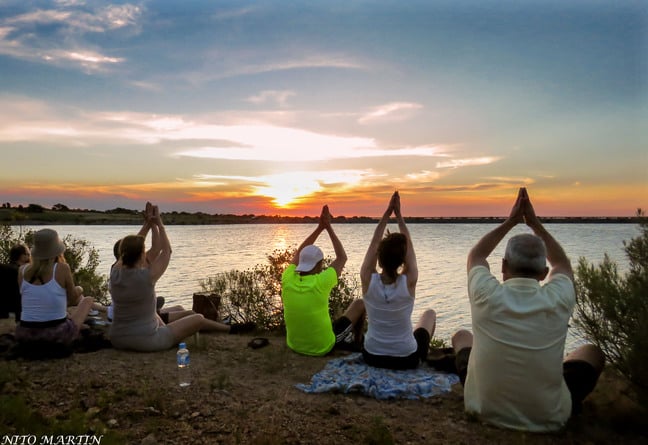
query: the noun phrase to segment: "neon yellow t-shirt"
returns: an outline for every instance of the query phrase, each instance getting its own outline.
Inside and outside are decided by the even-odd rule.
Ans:
[[[282,275],[282,297],[284,309],[284,316],[287,334],[287,345],[296,352],[307,355],[319,356],[327,354],[333,347],[335,343],[335,338],[329,313],[329,294],[338,281],[336,270],[330,267],[318,274],[308,275],[300,275],[296,270],[296,265],[290,264]]]

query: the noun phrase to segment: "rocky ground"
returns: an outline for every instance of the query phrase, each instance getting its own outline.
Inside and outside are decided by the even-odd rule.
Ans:
[[[625,388],[607,373],[585,405],[583,414],[569,423],[565,430],[554,434],[532,434],[507,431],[485,425],[464,415],[461,386],[457,384],[448,395],[415,401],[379,401],[359,395],[331,394],[310,395],[295,389],[295,383],[308,383],[312,375],[323,368],[328,358],[303,357],[293,353],[285,346],[284,338],[270,336],[270,346],[254,350],[246,346],[252,336],[202,335],[188,339],[192,362],[193,384],[181,389],[176,380],[175,351],[144,354],[105,349],[89,353],[76,353],[68,358],[45,361],[10,360],[0,362],[0,384],[3,400],[0,427],[0,437],[17,434],[41,435],[89,433],[102,436],[101,443],[148,444],[517,444],[647,444],[648,434],[643,414],[624,395]]]

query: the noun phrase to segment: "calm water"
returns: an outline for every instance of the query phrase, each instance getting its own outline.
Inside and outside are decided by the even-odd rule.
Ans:
[[[181,304],[190,308],[192,303],[192,294],[200,290],[199,280],[232,269],[244,270],[266,261],[266,255],[277,249],[297,246],[316,226],[309,224],[290,224],[286,225],[223,225],[201,226],[168,226],[167,231],[174,251],[169,267],[156,286],[158,295],[166,297],[167,304]],[[495,226],[486,224],[414,224],[409,226],[416,251],[419,268],[419,279],[414,317],[427,308],[434,308],[438,315],[437,336],[447,339],[459,328],[470,328],[470,311],[466,293],[466,276],[465,263],[467,253],[477,240]],[[606,252],[619,263],[621,270],[628,266],[623,249],[623,240],[629,240],[639,234],[638,226],[631,224],[553,224],[546,226],[563,246],[574,264],[579,257],[584,256],[591,262],[599,263]],[[112,251],[114,242],[125,235],[136,233],[139,227],[131,226],[52,226],[62,237],[68,234],[91,242],[100,253],[101,269],[107,273],[114,259]],[[334,227],[345,247],[349,259],[344,271],[357,274],[375,226],[362,224],[342,224]],[[491,270],[499,272],[505,239],[490,258]],[[333,255],[333,249],[325,232],[318,241],[326,255]],[[571,347],[578,339],[576,333],[571,332],[568,343]],[[509,235],[525,232],[527,228],[519,226]],[[390,230],[397,231],[397,226],[389,226]]]

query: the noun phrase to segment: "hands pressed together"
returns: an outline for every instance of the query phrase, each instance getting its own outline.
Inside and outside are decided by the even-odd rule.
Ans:
[[[525,187],[521,187],[516,200],[512,208],[508,219],[516,224],[524,223],[532,229],[539,226],[540,222],[536,215]]]
[[[324,205],[321,212],[319,220],[319,227],[322,229],[326,229],[330,227],[331,225],[331,221],[332,217],[329,210],[328,205]]]
[[[397,217],[401,217],[401,208],[399,192],[395,191],[392,196],[386,211],[385,212],[385,216],[389,217],[393,214]]]
[[[152,224],[160,222],[160,214],[158,206],[151,203],[147,201],[144,212],[144,217],[145,221]]]

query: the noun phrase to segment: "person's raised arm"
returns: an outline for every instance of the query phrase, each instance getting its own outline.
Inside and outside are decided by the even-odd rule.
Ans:
[[[147,262],[150,264],[157,258],[161,251],[161,242],[158,224],[153,224],[152,219],[154,214],[155,208],[150,202],[147,202],[144,213],[144,217],[145,221],[138,235],[146,236],[149,230],[151,231],[152,235],[151,246],[146,253]]]
[[[321,217],[324,228],[327,232],[334,248],[335,258],[330,266],[336,271],[338,277],[340,276],[347,261],[347,256],[344,248],[336,233],[335,233],[331,224],[331,216],[328,208],[325,204]]]
[[[414,297],[415,295],[415,289],[418,278],[418,270],[416,257],[410,233],[407,227],[401,212],[400,198],[399,193],[395,191],[393,201],[394,201],[393,205],[395,217],[396,217],[400,233],[406,236],[407,242],[407,249],[402,273],[407,276],[407,283],[410,294]]]
[[[154,284],[156,283],[166,270],[170,261],[171,251],[171,245],[161,218],[160,216],[158,207],[154,206],[151,220],[153,225],[157,227],[160,239],[160,252],[159,254],[150,265],[151,278]]]
[[[383,236],[390,217],[393,211],[393,195],[389,204],[383,215],[379,221],[375,230],[373,236],[362,263],[360,273],[363,295],[367,292],[371,277],[372,274],[376,272],[377,256],[377,250]]]
[[[528,195],[525,190],[525,195],[523,199],[523,209],[524,219],[526,223],[536,235],[542,239],[545,244],[547,252],[547,259],[551,265],[551,269],[547,278],[549,281],[556,274],[562,274],[566,275],[573,281],[574,279],[572,266],[570,261],[562,247],[548,231],[544,227],[536,215]]]
[[[467,260],[467,271],[469,271],[474,267],[480,265],[490,269],[487,259],[493,251],[511,229],[524,220],[523,215],[523,205],[522,207],[523,196],[526,195],[526,189],[520,188],[515,202],[511,210],[509,217],[501,224],[490,232],[483,236],[469,252]]]
[[[304,247],[314,244],[317,239],[324,229],[323,221],[324,209],[326,208],[328,212],[327,206],[323,206],[322,212],[320,216],[318,225],[314,231],[309,235],[306,238],[300,245],[293,256],[290,264],[298,265],[300,252],[302,251]]]
[[[139,235],[145,238],[146,238],[147,234],[151,227],[151,222],[150,217],[151,219],[152,206],[150,202],[147,202],[143,214],[144,222],[137,235]]]

